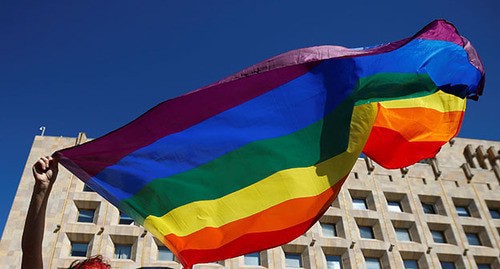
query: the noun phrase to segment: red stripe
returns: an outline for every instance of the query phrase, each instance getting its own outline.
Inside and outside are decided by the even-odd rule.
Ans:
[[[285,244],[296,238],[307,231],[324,213],[336,198],[345,181],[346,177],[344,177],[333,186],[318,196],[305,198],[309,201],[307,208],[294,205],[298,202],[304,201],[304,199],[293,199],[244,219],[238,220],[218,228],[206,228],[184,237],[179,237],[170,234],[164,237],[171,243],[174,248],[179,246],[178,259],[187,268],[197,263],[212,262],[266,249]],[[260,229],[252,230],[248,227],[254,219],[259,219],[259,223],[267,224],[262,218],[279,218],[278,222],[281,224],[279,227],[267,226]],[[289,227],[283,227],[283,220],[287,221]],[[295,214],[295,217],[286,217],[290,213]],[[200,247],[208,247],[208,249],[200,249]],[[236,237],[231,235],[236,232]],[[303,212],[303,210],[309,210],[309,212]],[[230,236],[229,240],[224,236]],[[286,211],[280,213],[276,211]]]
[[[334,186],[315,196],[290,199],[250,216],[236,220],[219,227],[206,227],[202,229],[185,236],[178,236],[174,234],[165,235],[165,239],[170,242],[171,246],[177,250],[188,249],[215,249],[236,239],[242,235],[242,231],[241,227],[245,227],[244,233],[256,233],[274,231],[284,229],[292,225],[300,223],[307,219],[314,218],[319,210],[334,197],[338,194],[345,180],[345,177],[337,182]]]
[[[410,142],[409,143],[400,133],[386,128],[378,127],[374,126],[371,132],[368,140],[363,150],[364,153],[382,166],[388,169],[393,169],[405,167],[413,164],[423,159],[434,157],[439,151],[442,145],[444,145],[447,141]]]
[[[301,223],[282,230],[257,233],[248,233],[231,242],[216,249],[198,250],[189,249],[180,251],[178,258],[185,268],[191,268],[194,264],[211,262],[221,260],[267,249],[286,244],[306,232],[325,212],[336,197],[337,196],[332,196],[326,204],[322,207],[317,216],[306,220]]]

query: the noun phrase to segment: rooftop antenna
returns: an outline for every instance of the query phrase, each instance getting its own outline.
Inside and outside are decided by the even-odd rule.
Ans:
[[[39,129],[41,132],[41,136],[45,136],[44,135],[46,128],[45,126],[41,126]]]

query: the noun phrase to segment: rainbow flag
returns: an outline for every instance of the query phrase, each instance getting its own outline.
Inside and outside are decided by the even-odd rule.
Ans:
[[[362,151],[384,167],[394,168],[408,166],[424,158],[433,157],[443,145],[458,133],[465,108],[465,98],[476,98],[481,94],[484,82],[484,70],[477,53],[467,40],[460,36],[452,24],[438,19],[410,38],[378,46],[356,49],[333,46],[323,46],[295,50],[264,61],[216,83],[158,105],[127,125],[93,141],[54,153],[63,165],[106,199],[129,215],[164,243],[187,269],[198,263],[216,261],[285,244],[302,234],[316,222],[336,197],[342,185]]]

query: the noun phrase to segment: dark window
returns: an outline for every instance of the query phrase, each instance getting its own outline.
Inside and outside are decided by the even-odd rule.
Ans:
[[[456,268],[454,263],[452,262],[445,262],[441,261],[440,264],[442,269],[454,269]]]
[[[158,256],[157,260],[162,261],[174,261],[174,256],[173,254],[167,247],[163,246],[158,246]]]
[[[94,192],[94,191],[91,187],[86,184],[85,183],[83,190],[85,192]]]
[[[377,258],[365,258],[366,266],[367,269],[381,269],[381,264],[379,259]]]
[[[426,203],[422,203],[422,206],[424,213],[429,214],[436,214],[435,206],[432,204]]]
[[[490,264],[477,264],[478,269],[491,269],[491,268]]]
[[[469,211],[467,207],[463,206],[456,206],[456,209],[458,216],[466,217],[470,217],[471,216]]]
[[[396,236],[398,241],[412,241],[411,238],[410,234],[408,229],[404,228],[395,228]]]
[[[336,229],[335,225],[333,224],[324,223],[320,223],[321,229],[322,229],[322,233],[323,237],[333,237],[337,236]]]
[[[445,235],[443,231],[433,230],[431,230],[432,236],[435,243],[447,243]]]
[[[368,209],[368,207],[365,199],[361,198],[352,198],[353,206],[354,209],[359,209],[363,210]]]
[[[124,213],[120,211],[120,217],[119,224],[123,224],[128,225],[132,224],[134,222],[133,219],[129,217],[129,216]]]
[[[290,253],[285,253],[285,262],[286,268],[301,268],[302,266],[302,259],[300,254]]]
[[[494,209],[490,208],[489,211],[490,213],[492,218],[495,219],[500,219],[500,209],[496,208],[498,209]]]
[[[244,255],[244,265],[251,266],[260,266],[261,264],[260,257],[260,253],[258,252],[253,252],[255,253],[251,253]]]
[[[482,245],[478,234],[474,233],[466,233],[466,235],[469,245],[479,246]]]
[[[88,243],[76,242],[72,242],[71,247],[71,256],[80,257],[86,257],[87,255]]]
[[[374,236],[373,230],[371,226],[359,226],[359,229],[361,238],[370,239],[372,239],[376,238]]]
[[[326,255],[326,259],[327,269],[341,269],[343,268],[341,258],[340,256],[328,255]]]
[[[117,259],[131,259],[132,246],[131,245],[123,244],[116,244],[115,247],[114,258]]]
[[[417,260],[403,260],[404,266],[405,269],[417,269],[419,268]]]
[[[95,210],[89,209],[79,209],[78,222],[89,223],[93,223],[94,219]]]
[[[398,201],[388,201],[388,210],[392,212],[403,212],[403,210],[400,202]]]

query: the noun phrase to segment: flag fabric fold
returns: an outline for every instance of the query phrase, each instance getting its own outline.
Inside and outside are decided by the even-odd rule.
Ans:
[[[453,25],[443,20],[436,20],[412,37],[379,46],[357,49],[351,49],[335,46],[323,46],[295,50],[264,61],[216,83],[160,104],[125,126],[98,139],[54,153],[63,165],[106,199],[129,215],[164,243],[187,269],[198,263],[216,261],[285,244],[302,234],[314,224],[334,200],[361,152],[388,168],[406,167],[422,159],[434,157],[442,145],[457,135],[462,121],[466,98],[478,99],[484,85],[484,68],[475,50],[467,40],[460,36]]]

